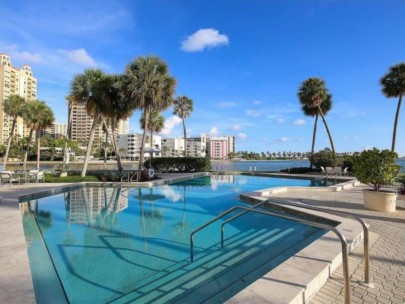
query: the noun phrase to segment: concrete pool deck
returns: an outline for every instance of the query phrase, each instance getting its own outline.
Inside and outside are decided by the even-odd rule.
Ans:
[[[370,249],[371,264],[370,277],[376,288],[368,289],[356,283],[363,277],[362,250],[361,245],[350,255],[351,293],[353,303],[405,303],[405,205],[398,200],[398,210],[394,213],[383,213],[365,210],[361,191],[364,187],[358,186],[340,191],[300,191],[299,189],[282,192],[265,194],[282,199],[297,200],[309,204],[351,213],[361,216],[371,226],[369,231],[373,232]],[[48,191],[52,189],[65,187],[71,184],[32,184],[12,187],[4,186],[0,188],[0,303],[35,303],[35,295],[33,289],[19,204],[19,197],[37,192]],[[326,283],[315,295],[310,302],[315,304],[324,303],[343,303],[343,293],[342,270],[340,266],[332,275]],[[242,303],[243,296],[255,296],[255,303],[268,303],[272,302],[253,292],[249,287],[231,301]],[[162,176],[164,180],[185,179],[195,177],[191,174],[166,174]],[[259,280],[266,281],[273,279],[269,277]],[[271,294],[265,285],[262,289]],[[286,303],[275,299],[274,303]]]

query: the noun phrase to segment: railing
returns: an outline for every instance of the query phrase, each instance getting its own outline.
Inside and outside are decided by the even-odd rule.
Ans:
[[[364,245],[364,282],[360,283],[370,288],[374,287],[369,278],[369,230],[366,223],[358,216],[343,212],[339,211],[331,210],[319,207],[310,206],[300,203],[295,203],[287,201],[276,200],[271,198],[253,206],[254,209],[265,204],[280,206],[285,205],[306,209],[313,210],[336,215],[341,217],[350,218],[359,222],[362,226],[364,235],[363,239]],[[244,211],[232,217],[225,221],[221,225],[221,246],[224,247],[224,228],[226,224],[242,215],[248,211]]]
[[[299,223],[320,228],[334,232],[338,237],[341,243],[342,247],[343,273],[344,281],[345,299],[345,303],[348,304],[350,303],[350,289],[349,282],[348,259],[348,254],[347,243],[345,238],[339,230],[333,226],[319,223],[299,218],[294,216],[283,214],[268,210],[257,210],[257,209],[239,206],[235,206],[222,213],[210,221],[193,231],[190,235],[190,258],[192,263],[194,260],[194,242],[193,238],[196,233],[226,215],[237,210],[243,210],[247,212],[251,212],[258,213],[266,215],[270,215],[286,219],[295,221]]]

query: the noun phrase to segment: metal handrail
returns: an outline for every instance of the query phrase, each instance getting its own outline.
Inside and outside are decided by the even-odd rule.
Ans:
[[[369,230],[366,223],[358,216],[344,212],[340,211],[331,210],[319,207],[318,207],[295,203],[294,202],[277,200],[271,199],[266,200],[262,203],[274,204],[293,206],[301,208],[306,209],[314,210],[336,215],[342,217],[349,218],[357,221],[362,225],[364,237],[363,240],[364,254],[363,252],[364,260],[364,282],[362,282],[363,285],[367,285],[370,288],[374,287],[372,283],[370,283],[369,274]]]
[[[345,298],[345,304],[350,304],[350,294],[349,277],[348,260],[348,256],[347,241],[343,235],[336,227],[329,225],[311,221],[288,215],[278,213],[273,211],[265,210],[259,210],[252,208],[237,206],[227,210],[231,212],[238,210],[244,210],[247,212],[251,212],[258,213],[266,215],[270,215],[286,219],[295,221],[299,223],[320,228],[334,232],[338,237],[341,243],[342,247],[343,273],[344,282]],[[190,237],[191,259],[193,263],[193,250],[194,244],[193,239],[191,234]],[[228,213],[225,210],[224,215]],[[200,227],[202,229],[204,225]]]

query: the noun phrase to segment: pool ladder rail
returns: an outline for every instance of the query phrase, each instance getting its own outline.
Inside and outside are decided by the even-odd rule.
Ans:
[[[243,210],[243,211],[233,216],[222,223],[221,228],[221,247],[224,247],[224,228],[227,223],[249,212],[250,212],[273,216],[295,221],[300,223],[334,232],[338,237],[341,243],[342,247],[343,273],[345,296],[345,302],[346,304],[350,303],[350,289],[349,280],[348,257],[348,251],[347,242],[343,234],[335,227],[331,225],[324,224],[290,215],[284,214],[269,210],[257,210],[258,207],[268,204],[280,207],[284,205],[328,213],[342,217],[350,218],[360,222],[363,228],[364,236],[364,263],[365,267],[364,274],[364,282],[359,282],[363,285],[369,288],[374,288],[373,284],[369,281],[369,232],[367,224],[359,217],[348,213],[317,207],[286,201],[279,201],[272,199],[268,199],[257,204],[251,207],[236,206],[229,209],[220,214],[216,217],[208,222],[197,228],[190,234],[190,259],[192,263],[194,260],[194,235],[201,230],[227,215],[238,210]]]

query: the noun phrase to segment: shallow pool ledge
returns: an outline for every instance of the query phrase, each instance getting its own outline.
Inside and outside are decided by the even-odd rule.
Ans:
[[[256,281],[227,301],[226,303],[234,304],[245,303],[288,303],[301,304],[308,303],[315,294],[327,281],[331,275],[342,263],[341,244],[336,235],[332,232],[328,232],[320,238]],[[295,213],[301,211],[312,217],[321,217],[338,223],[337,227],[344,235],[349,245],[349,252],[351,252],[363,241],[363,230],[360,224],[356,221],[339,217],[326,213],[295,207],[291,207],[283,206],[283,208],[291,209]],[[256,204],[269,199],[268,194],[291,190],[302,190],[301,187],[282,187],[246,193],[240,195],[242,201],[252,204]],[[306,191],[317,191],[316,187],[311,187]],[[343,185],[341,189],[327,190],[325,191],[338,191],[345,189]],[[349,274],[351,271],[349,264]]]

